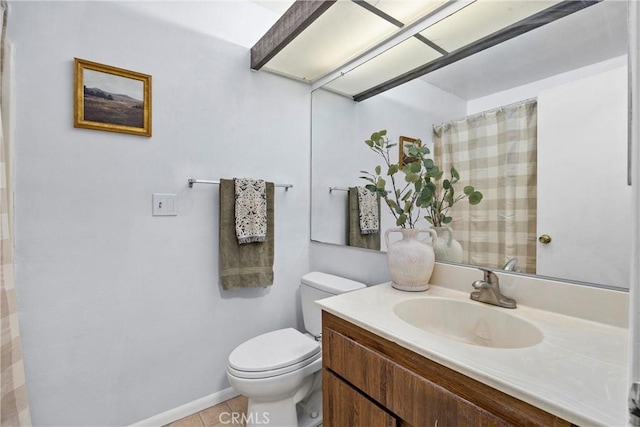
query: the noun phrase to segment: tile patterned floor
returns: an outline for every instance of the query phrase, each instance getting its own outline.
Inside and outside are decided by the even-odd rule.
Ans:
[[[247,404],[247,398],[243,396],[239,396],[214,406],[197,413],[171,423],[168,427],[236,427],[245,425],[240,422],[241,416],[237,415],[235,420],[231,417],[235,414],[246,414]]]

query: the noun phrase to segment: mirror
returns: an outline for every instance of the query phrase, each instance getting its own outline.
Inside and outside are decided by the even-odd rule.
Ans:
[[[493,113],[502,107],[537,100],[537,201],[533,214],[535,218],[535,275],[599,286],[628,289],[631,217],[631,190],[627,183],[628,104],[627,47],[627,2],[606,0],[433,71],[423,76],[359,102],[348,96],[349,75],[358,72],[358,67],[312,93],[312,177],[311,240],[340,245],[349,245],[348,188],[367,184],[360,178],[362,170],[372,171],[382,160],[363,143],[374,132],[385,128],[392,143],[399,143],[401,137],[418,139],[433,152],[434,142],[433,126],[462,120],[466,117]],[[395,221],[385,203],[380,206],[380,231],[395,227]],[[402,49],[408,40],[389,49]],[[480,262],[474,265],[497,268],[503,265],[484,265]],[[496,189],[476,188],[486,194]],[[545,245],[543,235],[550,236],[551,241]],[[379,70],[384,75],[386,67],[375,65]],[[393,155],[396,162],[399,154],[397,150]],[[426,221],[419,226],[430,227]],[[379,248],[385,251],[383,240]]]

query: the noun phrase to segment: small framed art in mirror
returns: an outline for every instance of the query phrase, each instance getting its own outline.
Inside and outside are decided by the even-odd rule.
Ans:
[[[416,160],[415,158],[408,156],[407,151],[410,147],[414,146],[421,147],[422,145],[421,141],[418,139],[405,136],[399,136],[399,167],[402,168],[403,166]]]

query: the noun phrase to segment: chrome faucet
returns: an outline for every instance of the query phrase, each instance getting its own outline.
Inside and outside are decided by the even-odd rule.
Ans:
[[[518,258],[516,257],[509,259],[505,264],[502,269],[506,271],[516,271],[515,268],[518,261]]]
[[[499,280],[497,276],[494,272],[482,268],[480,269],[484,274],[484,280],[477,280],[472,283],[473,288],[477,291],[472,291],[470,297],[473,300],[498,306],[506,308],[516,308],[516,301],[513,299],[502,295],[499,288]]]

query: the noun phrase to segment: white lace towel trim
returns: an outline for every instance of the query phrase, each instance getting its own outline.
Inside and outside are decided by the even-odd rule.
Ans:
[[[266,241],[267,227],[267,210],[266,185],[264,180],[244,178],[234,179],[235,189],[235,221],[236,235],[240,244]]]
[[[361,186],[357,186],[359,219],[361,234],[375,234],[379,233],[379,222],[378,201],[377,194]]]

